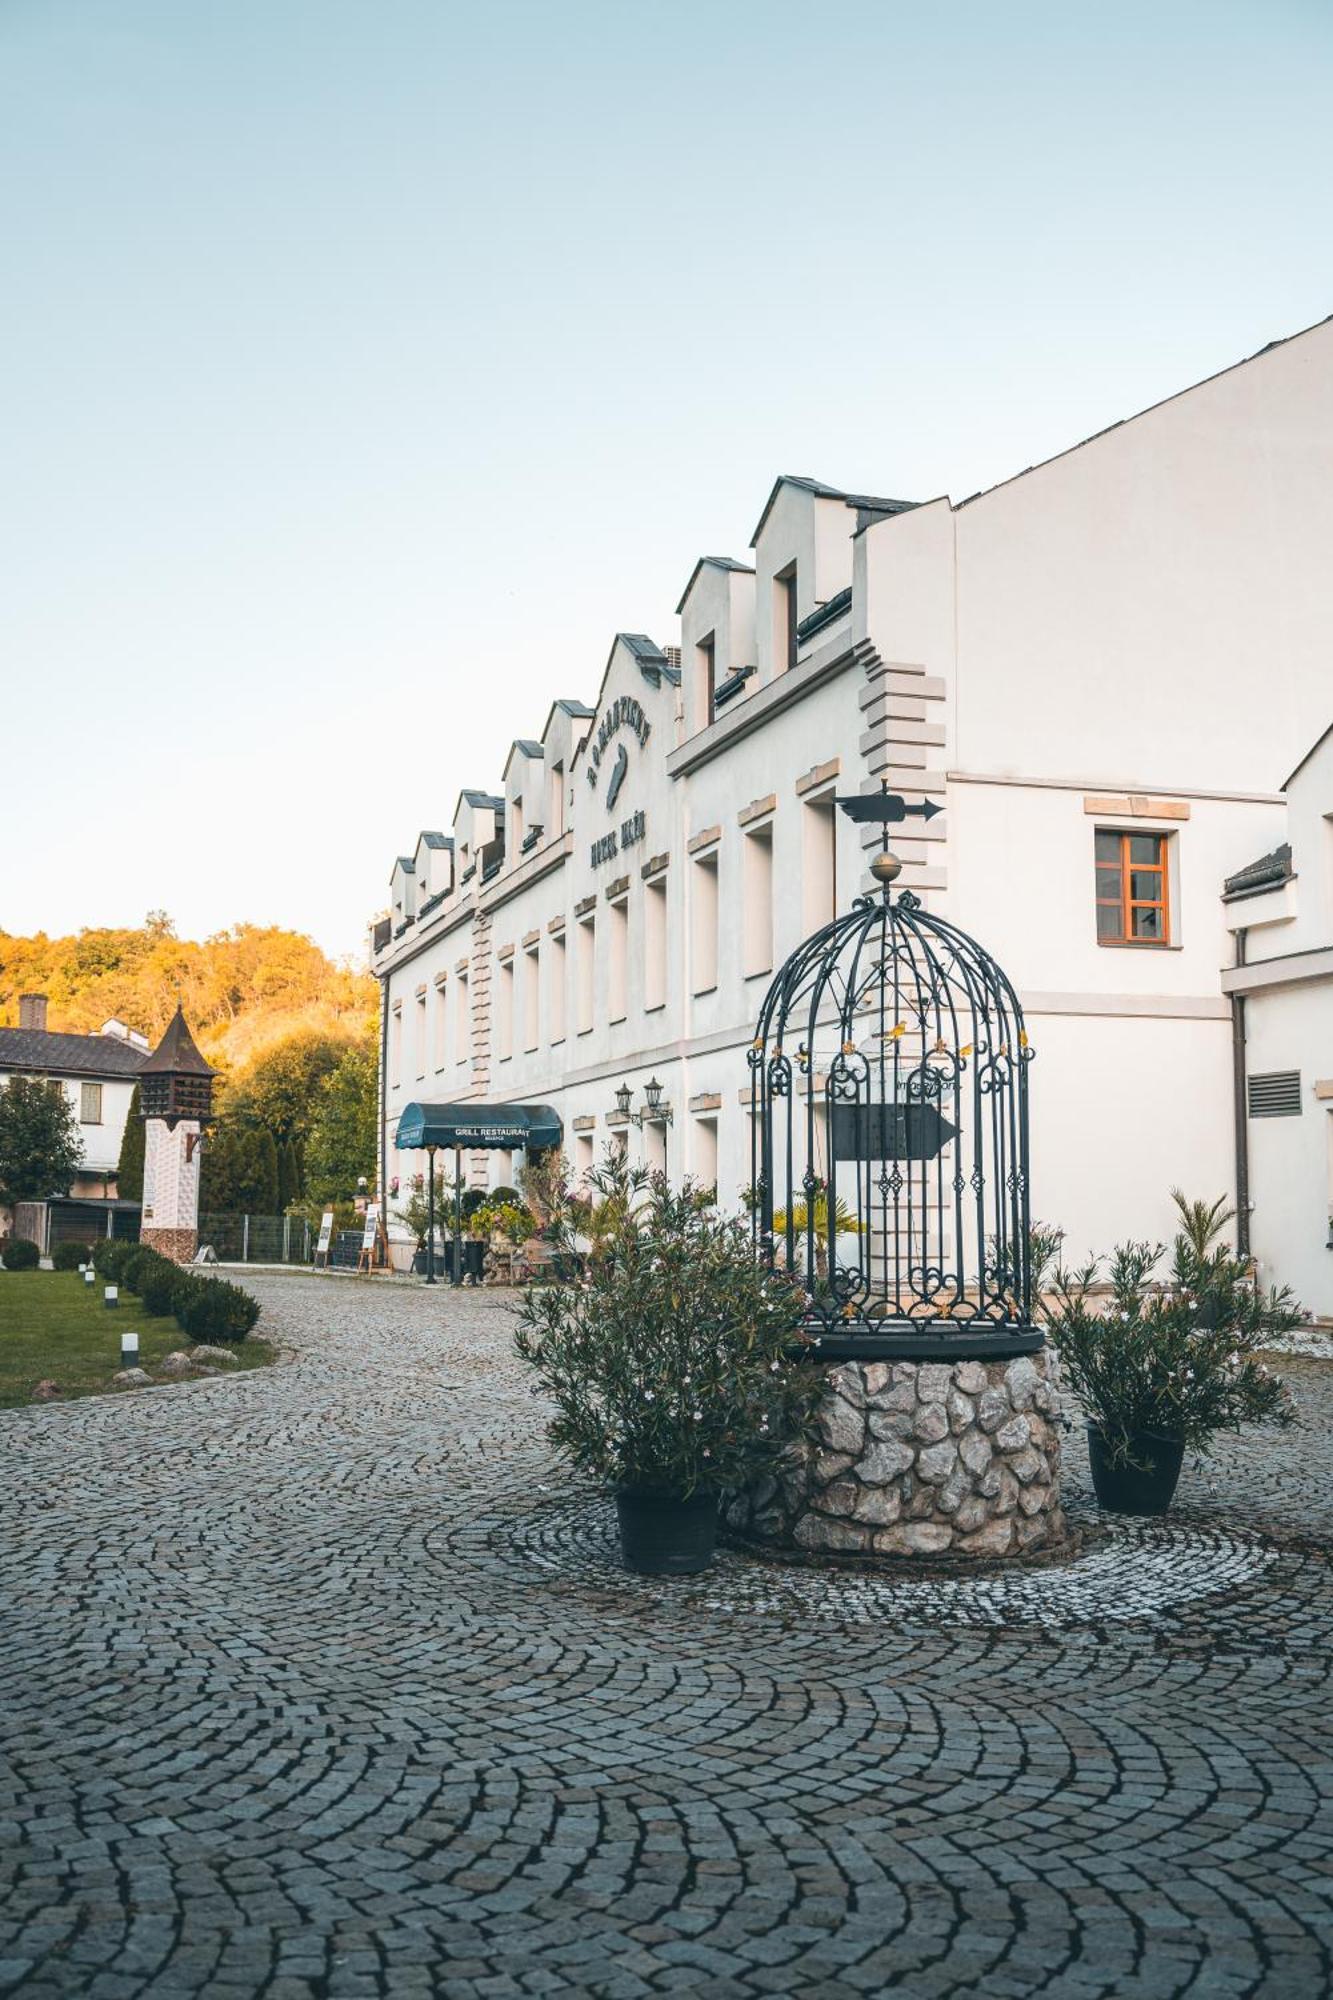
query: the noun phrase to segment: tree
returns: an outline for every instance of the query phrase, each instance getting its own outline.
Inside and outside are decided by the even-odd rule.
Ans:
[[[255,1198],[253,1212],[267,1216],[279,1214],[279,1170],[277,1146],[272,1132],[265,1128],[252,1136],[252,1156],[254,1163]]]
[[[294,1142],[287,1140],[277,1146],[277,1186],[278,1212],[285,1214],[295,1198]]]
[[[376,1169],[378,1102],[378,1064],[373,1042],[350,1046],[323,1084],[305,1152],[305,1193],[312,1201],[323,1202],[351,1199],[355,1194],[359,1177],[373,1182]]]
[[[117,1194],[121,1200],[141,1201],[143,1193],[146,1128],[140,1112],[140,1086],[135,1083],[121,1144],[116,1176]]]
[[[0,1203],[10,1207],[19,1202],[40,1200],[67,1193],[84,1154],[74,1111],[62,1088],[43,1079],[14,1076],[0,1095]]]
[[[239,1125],[268,1130],[277,1141],[306,1135],[318,1106],[321,1084],[334,1072],[348,1045],[345,1039],[315,1031],[303,1031],[285,1038],[260,1056],[230,1082],[225,1102],[226,1117]]]

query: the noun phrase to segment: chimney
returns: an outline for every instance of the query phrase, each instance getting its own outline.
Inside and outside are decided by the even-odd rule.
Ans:
[[[19,995],[19,1029],[46,1032],[48,1003],[45,995],[31,994]]]

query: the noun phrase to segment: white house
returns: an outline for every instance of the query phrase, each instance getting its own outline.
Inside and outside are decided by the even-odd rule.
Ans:
[[[1233,961],[1221,980],[1235,1010],[1238,1159],[1242,1197],[1248,1192],[1250,1242],[1263,1279],[1281,1278],[1310,1308],[1333,1319],[1333,733],[1327,729],[1283,785],[1289,809],[1287,840],[1227,880],[1224,896],[1226,920],[1235,942]]]
[[[383,1171],[389,1185],[423,1164],[393,1147],[400,1111],[412,1100],[550,1104],[572,1161],[582,1171],[609,1140],[738,1198],[751,1177],[746,1054],[766,984],[799,940],[869,886],[863,835],[835,801],[880,785],[944,809],[895,837],[906,886],[990,948],[1019,988],[1033,1042],[1033,1212],[1065,1227],[1073,1254],[1171,1230],[1170,1187],[1210,1197],[1236,1185],[1230,912],[1218,885],[1288,837],[1284,776],[1333,713],[1327,634],[1333,626],[1333,322],[1325,322],[963,503],[850,494],[804,476],[778,479],[754,529],[750,560],[703,556],[691,569],[670,643],[617,634],[593,702],[555,701],[540,739],[516,739],[498,793],[465,790],[454,813],[451,850],[435,835],[429,900],[416,887],[422,851],[394,866],[391,915],[375,927],[373,963],[384,994]],[[623,1081],[640,1111],[655,1076],[672,1118],[631,1125],[614,1104]],[[472,1177],[512,1179],[513,1161],[477,1153]]]
[[[16,1075],[43,1078],[62,1091],[76,1115],[83,1151],[82,1164],[69,1193],[77,1201],[103,1203],[116,1195],[115,1179],[123,1135],[137,1076],[149,1052],[148,1039],[116,1020],[107,1021],[98,1034],[51,1032],[46,1027],[48,1003],[44,995],[20,995],[18,1027],[0,1027],[0,1090]]]

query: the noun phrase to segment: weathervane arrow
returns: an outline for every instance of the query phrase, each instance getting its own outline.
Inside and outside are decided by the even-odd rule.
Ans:
[[[875,793],[835,797],[835,802],[852,821],[885,824],[903,822],[908,816],[918,816],[927,820],[942,811],[943,807],[928,798],[911,805],[900,795],[889,792],[886,787]]]

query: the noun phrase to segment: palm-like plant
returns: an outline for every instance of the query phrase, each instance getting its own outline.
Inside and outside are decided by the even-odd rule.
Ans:
[[[1169,1194],[1180,1218],[1180,1231],[1195,1256],[1201,1263],[1207,1259],[1214,1240],[1236,1215],[1235,1208],[1228,1205],[1225,1196],[1220,1196],[1211,1204],[1198,1200],[1188,1200],[1180,1189],[1174,1187]]]
[[[806,1234],[812,1223],[816,1247],[816,1271],[820,1278],[828,1275],[828,1251],[830,1232],[830,1212],[827,1186],[821,1185],[811,1202],[800,1198],[789,1208],[776,1212],[773,1221],[773,1232],[775,1239],[786,1236],[789,1228],[799,1237]],[[832,1227],[834,1234],[859,1234],[863,1228],[840,1195],[833,1200]]]

